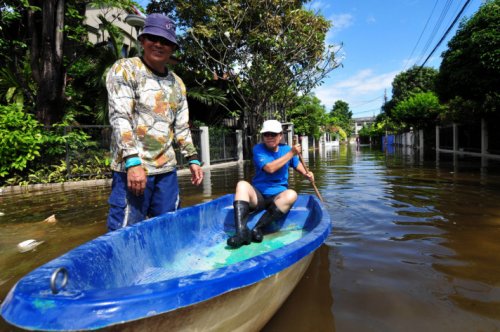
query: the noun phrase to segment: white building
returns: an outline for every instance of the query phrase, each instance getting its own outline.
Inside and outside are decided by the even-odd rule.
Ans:
[[[355,136],[357,136],[359,131],[360,130],[365,126],[367,126],[373,124],[375,121],[376,117],[360,117],[358,118],[353,118],[354,124],[354,132]]]
[[[101,16],[119,28],[124,32],[124,39],[122,52],[127,53],[128,49],[136,43],[138,34],[144,23],[145,16],[133,7],[128,11],[111,7],[99,8],[95,8],[88,5],[86,9],[86,18],[84,23],[88,26],[89,30],[88,38],[91,43],[95,44],[108,41],[109,35],[103,27],[102,21],[98,18]]]

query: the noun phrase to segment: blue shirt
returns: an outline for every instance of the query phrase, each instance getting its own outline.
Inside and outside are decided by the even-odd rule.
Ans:
[[[273,152],[266,148],[265,144],[261,143],[254,146],[253,151],[253,159],[256,171],[256,173],[252,181],[253,186],[256,188],[265,196],[277,195],[288,188],[288,168],[291,167],[295,168],[299,165],[299,160],[297,156],[295,156],[285,164],[282,168],[271,174],[264,171],[263,169],[265,165],[283,156],[291,150],[290,146],[282,144],[278,145],[278,152]]]

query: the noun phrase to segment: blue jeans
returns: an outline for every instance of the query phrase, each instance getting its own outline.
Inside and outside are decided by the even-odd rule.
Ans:
[[[168,212],[174,211],[178,209],[180,205],[179,189],[176,170],[168,173],[148,176],[145,190],[143,195],[137,196],[128,190],[127,185],[127,173],[113,172],[112,185],[111,193],[108,202],[110,206],[107,222],[108,230],[112,231],[126,226],[134,224],[147,218],[152,217]]]

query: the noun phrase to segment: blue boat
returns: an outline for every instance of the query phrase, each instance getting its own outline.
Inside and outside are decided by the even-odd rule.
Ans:
[[[165,214],[123,229],[105,234],[76,248],[29,273],[17,282],[1,305],[1,315],[9,323],[22,329],[57,331],[107,329],[105,330],[155,331],[199,330],[204,331],[255,331],[263,327],[279,308],[304,274],[316,249],[322,245],[331,230],[330,217],[317,198],[310,195],[300,195],[292,210],[282,219],[269,226],[263,242],[232,249],[226,245],[227,238],[234,234],[233,215],[233,195],[226,195],[211,201]],[[250,216],[249,227],[253,226],[263,212]]]

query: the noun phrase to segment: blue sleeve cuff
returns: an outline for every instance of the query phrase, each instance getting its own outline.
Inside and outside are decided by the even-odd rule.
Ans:
[[[189,165],[194,164],[200,166],[201,166],[201,162],[198,160],[194,159],[189,161]]]
[[[128,168],[141,165],[142,163],[141,159],[138,157],[130,157],[132,158],[128,158],[125,163],[125,169],[129,169]]]

